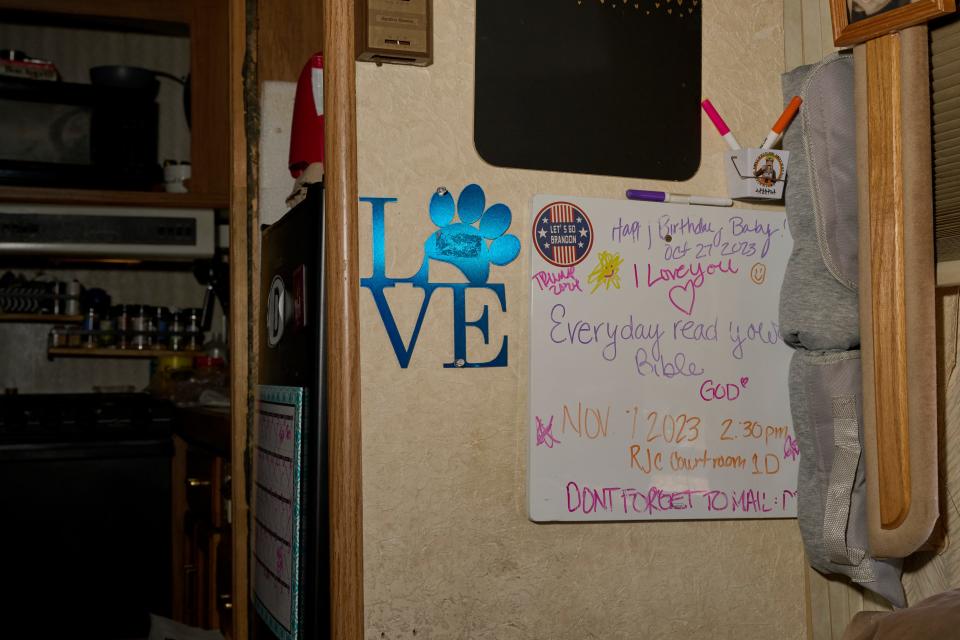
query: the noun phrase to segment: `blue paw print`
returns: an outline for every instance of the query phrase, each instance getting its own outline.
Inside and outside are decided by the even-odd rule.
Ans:
[[[463,188],[456,205],[456,213],[452,195],[446,189],[440,188],[432,197],[429,207],[431,220],[439,229],[426,240],[424,250],[426,258],[449,263],[457,267],[472,284],[482,284],[487,282],[491,263],[502,266],[511,262],[518,256],[520,249],[520,240],[512,234],[504,235],[512,221],[511,211],[505,204],[498,203],[485,210],[485,193],[479,185],[471,184]],[[453,222],[458,215],[460,222]],[[472,225],[479,220],[479,225]]]

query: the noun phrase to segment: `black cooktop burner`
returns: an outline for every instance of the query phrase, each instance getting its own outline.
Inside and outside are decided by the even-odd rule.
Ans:
[[[0,562],[5,580],[18,588],[5,591],[0,636],[7,638],[145,638],[150,612],[171,615],[171,509],[172,407],[145,394],[0,395],[0,511],[5,521],[0,530]],[[53,601],[57,602],[55,615],[50,615]]]
[[[143,393],[94,393],[90,394],[32,394],[0,396],[0,444],[66,442],[78,442],[155,439],[169,437],[172,431],[173,405]]]

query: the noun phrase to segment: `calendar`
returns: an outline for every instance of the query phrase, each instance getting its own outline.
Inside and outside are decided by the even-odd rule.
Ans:
[[[259,385],[258,391],[255,445],[253,460],[251,568],[253,575],[253,602],[258,613],[280,640],[294,640],[299,637],[300,625],[299,591],[302,493],[301,471],[304,467],[302,440],[302,430],[304,393],[302,388]]]

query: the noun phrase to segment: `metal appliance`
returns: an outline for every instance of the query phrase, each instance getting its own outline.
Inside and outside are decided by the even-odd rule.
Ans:
[[[147,637],[149,614],[171,615],[171,517],[172,405],[143,394],[28,394],[0,396],[0,509],[4,523],[0,530],[0,563],[7,586],[3,598],[0,636],[12,638],[93,638],[112,639]]]
[[[30,186],[146,190],[162,181],[162,172],[157,162],[158,136],[158,108],[155,88],[142,89],[38,80],[0,76],[0,184]]]
[[[73,206],[32,204],[0,204],[0,256],[53,256],[176,261],[210,258],[214,255],[215,241],[214,210],[195,209]]]
[[[259,460],[270,466],[290,462],[266,453],[260,445],[265,429],[259,419],[253,455],[258,456],[249,486],[253,496],[250,522],[252,599],[255,610],[251,632],[254,640],[294,637],[308,639],[329,637],[329,560],[326,461],[326,432],[323,410],[323,354],[322,299],[323,193],[322,184],[309,185],[305,199],[262,233],[262,260],[260,288],[263,314],[258,323],[259,355],[258,396],[266,385],[304,399],[298,407],[300,456],[295,462],[293,501],[266,487],[266,474],[260,475]],[[299,554],[293,554],[293,563],[280,563],[276,555],[287,552],[286,537],[290,529],[299,529]],[[258,404],[257,415],[262,419],[266,412],[263,403]],[[286,591],[279,598],[273,587]]]

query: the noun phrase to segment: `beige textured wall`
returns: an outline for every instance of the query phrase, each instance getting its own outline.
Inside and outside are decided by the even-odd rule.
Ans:
[[[412,274],[420,264],[423,240],[433,231],[427,213],[428,197],[441,184],[457,194],[470,181],[483,185],[489,202],[505,202],[514,212],[512,231],[524,241],[521,258],[506,267],[495,267],[490,280],[507,284],[507,313],[500,313],[490,295],[492,343],[509,335],[509,368],[452,371],[440,365],[452,359],[450,294],[435,295],[409,368],[400,370],[369,292],[361,289],[366,632],[368,638],[610,639],[621,638],[787,639],[805,637],[801,546],[795,520],[545,525],[531,524],[526,515],[526,428],[529,204],[536,192],[621,198],[626,185],[708,194],[723,193],[722,142],[704,119],[702,168],[688,184],[662,183],[579,175],[499,169],[483,163],[473,147],[472,134],[475,3],[467,0],[436,0],[435,65],[424,69],[358,64],[359,171],[361,196],[397,196],[400,202],[387,208],[387,273],[396,277]],[[718,105],[742,142],[760,141],[781,107],[779,75],[783,67],[782,3],[769,0],[704,2],[703,93]],[[420,292],[401,286],[390,296],[405,338],[420,306]],[[370,274],[370,207],[361,204],[361,275]],[[482,349],[475,334],[469,345],[477,360],[492,357],[494,347]],[[433,266],[434,278],[457,276]]]

